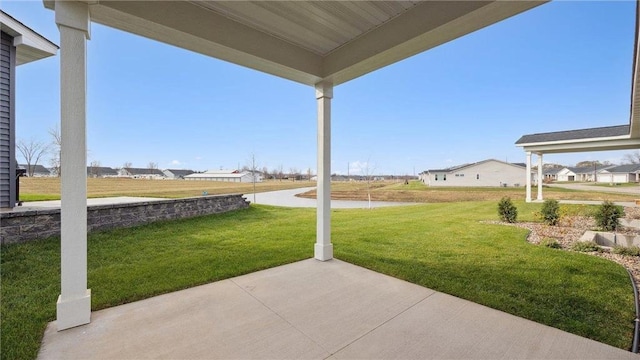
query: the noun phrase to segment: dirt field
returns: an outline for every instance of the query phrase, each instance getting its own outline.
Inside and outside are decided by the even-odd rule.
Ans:
[[[137,196],[173,198],[200,196],[205,190],[208,194],[253,193],[253,183],[240,183],[174,180],[154,180],[119,178],[89,178],[88,183],[88,197]],[[447,202],[488,200],[497,201],[506,195],[514,199],[525,199],[525,188],[438,188],[425,186],[416,180],[406,185],[402,182],[387,182],[371,182],[371,201],[423,202]],[[637,196],[632,195],[598,192],[596,187],[590,191],[582,191],[544,187],[544,199],[615,201],[634,201]],[[60,178],[21,178],[21,197],[36,201],[40,195],[48,198],[59,198]],[[333,182],[332,187],[332,199],[341,200],[367,200],[367,184],[363,182]],[[268,181],[256,184],[256,191],[260,192],[314,186],[316,182],[300,181]],[[315,190],[301,195],[307,198],[315,198],[316,194]],[[533,197],[537,194],[537,188],[533,188]]]
[[[376,201],[421,202],[443,202],[476,201],[484,200],[497,201],[503,197],[508,196],[515,200],[525,199],[525,188],[484,188],[476,187],[472,188],[454,187],[429,187],[417,181],[413,181],[407,185],[402,182],[371,182],[371,200]],[[545,199],[567,200],[624,201],[633,201],[638,196],[623,194],[617,194],[602,192],[598,192],[596,187],[590,191],[583,191],[544,187],[543,194]],[[341,200],[367,200],[367,184],[363,182],[334,182],[332,186],[332,199]],[[315,198],[317,193],[313,190],[302,195],[307,198]],[[537,196],[537,188],[533,187],[532,192],[533,197]]]
[[[253,193],[253,183],[214,182],[210,181],[160,180],[155,180],[120,178],[89,178],[87,186],[88,197],[137,196],[173,198],[200,196],[205,191],[209,194]],[[21,197],[35,197],[43,195],[59,198],[60,190],[60,178],[28,178],[20,178],[20,191]],[[312,186],[316,184],[305,181],[268,181],[256,184],[256,191],[260,192],[294,188]]]

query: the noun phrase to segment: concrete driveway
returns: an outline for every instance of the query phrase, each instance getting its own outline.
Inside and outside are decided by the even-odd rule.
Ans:
[[[253,203],[267,205],[290,207],[300,207],[313,208],[317,207],[317,202],[315,199],[301,198],[294,195],[299,194],[315,189],[315,187],[302,188],[265,192],[255,194],[255,201],[254,194],[245,194],[244,197]],[[366,201],[331,200],[331,208],[335,209],[358,208],[368,208],[369,203]],[[393,206],[414,205],[416,203],[393,202],[371,201],[371,207],[375,208]]]
[[[625,187],[605,186],[597,186],[592,184],[584,183],[571,184],[569,183],[563,183],[561,184],[553,183],[547,185],[550,187],[554,187],[585,191],[600,192],[622,193],[627,194],[631,194],[640,196],[640,185],[632,187],[623,186]]]

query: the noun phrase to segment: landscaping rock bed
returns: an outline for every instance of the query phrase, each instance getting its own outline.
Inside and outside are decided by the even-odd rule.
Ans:
[[[524,223],[510,223],[495,221],[490,221],[489,223],[520,227],[530,231],[526,241],[538,245],[544,238],[551,238],[556,240],[559,244],[561,249],[569,251],[575,242],[579,241],[580,237],[588,230],[595,229],[596,225],[593,218],[585,216],[566,216],[561,218],[557,226],[550,226],[543,223],[534,223],[530,222]],[[635,281],[640,286],[640,257],[636,256],[627,256],[612,253],[609,249],[603,249],[600,251],[588,252],[588,254],[605,258],[618,263],[630,270]],[[636,207],[625,207],[625,219],[629,220],[640,219],[640,208]],[[640,235],[640,229],[630,228],[622,228],[617,232],[632,235]]]

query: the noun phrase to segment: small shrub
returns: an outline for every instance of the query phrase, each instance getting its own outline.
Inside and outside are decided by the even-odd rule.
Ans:
[[[575,243],[574,243],[571,248],[573,251],[584,252],[590,252],[599,251],[602,249],[596,243],[592,241],[588,242],[579,241]]]
[[[542,206],[541,213],[542,218],[545,224],[556,226],[560,218],[559,208],[559,204],[557,200],[549,199],[545,200]]]
[[[559,242],[555,239],[551,238],[544,238],[540,241],[540,245],[543,246],[556,249],[562,248]]]
[[[615,246],[612,251],[613,253],[628,256],[640,256],[640,247],[636,246],[627,247],[619,246]]]
[[[622,207],[614,205],[611,201],[605,201],[597,210],[594,215],[595,220],[598,227],[605,231],[612,231],[616,230],[619,225],[619,219],[624,216],[624,211]]]
[[[498,212],[501,220],[510,223],[515,223],[517,219],[517,209],[515,205],[514,205],[509,197],[503,197],[500,201],[498,205]]]

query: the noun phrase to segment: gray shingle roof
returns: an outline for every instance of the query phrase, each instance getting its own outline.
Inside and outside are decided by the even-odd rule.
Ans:
[[[494,159],[487,159],[481,161],[459,165],[444,169],[430,169],[425,171],[424,173],[433,173],[438,172],[440,173],[445,172],[447,173],[455,171],[464,168],[472,166],[491,161],[494,161],[509,165],[511,165],[521,167],[526,167],[526,164],[522,163],[509,163]]]
[[[171,172],[174,176],[178,177],[182,177],[193,174],[195,172],[191,170],[177,169],[166,169],[165,171]]]
[[[50,175],[51,171],[43,166],[44,165],[35,165],[31,165],[29,169],[27,170],[27,175],[30,171],[29,170],[33,170],[33,173],[36,174]],[[25,164],[18,164],[19,168],[26,169],[27,169],[27,165]]]
[[[114,169],[109,167],[96,167],[88,166],[87,169],[87,175],[107,176],[117,176],[118,172]]]
[[[624,165],[621,165],[617,166],[607,169],[607,172],[612,173],[634,173],[638,171],[640,171],[640,164],[628,164]]]
[[[163,172],[158,169],[140,168],[126,168],[125,170],[129,172],[132,175],[152,175],[165,176]]]
[[[525,144],[546,142],[596,138],[619,136],[630,134],[630,125],[621,125],[617,126],[613,126],[594,128],[554,132],[530,134],[522,136],[515,144]]]

